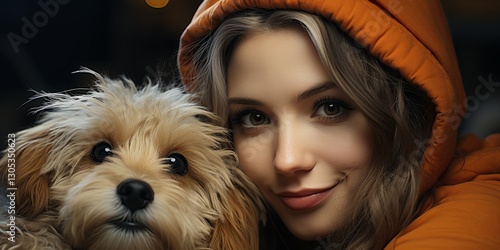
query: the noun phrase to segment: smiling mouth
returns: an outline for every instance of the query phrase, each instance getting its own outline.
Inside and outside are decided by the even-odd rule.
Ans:
[[[148,227],[142,223],[138,221],[131,219],[126,218],[124,219],[118,219],[112,220],[108,223],[112,225],[115,227],[115,228],[126,231],[136,232],[148,230]]]
[[[291,192],[287,192],[279,194],[278,195],[283,204],[293,210],[306,210],[311,209],[317,206],[323,202],[329,196],[331,192],[340,182],[329,188],[318,190],[307,190],[295,193]]]

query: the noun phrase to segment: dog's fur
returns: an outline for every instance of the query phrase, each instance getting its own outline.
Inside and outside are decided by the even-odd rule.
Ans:
[[[2,220],[0,227],[0,249],[16,248],[21,249],[148,249],[258,249],[258,226],[262,208],[261,200],[255,187],[237,167],[234,152],[224,149],[228,144],[224,128],[215,125],[216,117],[201,107],[194,104],[193,97],[176,87],[165,90],[158,85],[150,83],[139,89],[128,79],[112,80],[89,70],[82,70],[96,75],[97,83],[94,89],[83,95],[55,94],[39,94],[49,100],[41,109],[43,115],[37,126],[16,133],[15,142],[16,231],[15,244],[9,241],[7,222]],[[132,179],[148,183],[154,194],[153,200],[144,207],[133,212],[125,206],[116,188],[124,181]],[[183,155],[188,164],[187,174],[176,173],[166,159],[174,153]],[[94,147],[103,141],[112,146],[112,153],[100,163],[91,157]],[[0,161],[0,172],[5,188],[8,175],[7,153]]]

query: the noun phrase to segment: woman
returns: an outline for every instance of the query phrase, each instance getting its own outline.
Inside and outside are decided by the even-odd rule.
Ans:
[[[450,37],[440,5],[435,1],[272,1],[241,0],[237,1],[204,1],[182,37],[179,58],[181,75],[187,89],[200,95],[201,102],[227,121],[232,133],[234,148],[239,156],[241,168],[259,188],[268,204],[271,217],[262,232],[262,249],[385,249],[472,248],[497,249],[500,245],[500,210],[500,135],[493,135],[482,141],[472,135],[457,143],[456,130],[464,109],[465,97]]]

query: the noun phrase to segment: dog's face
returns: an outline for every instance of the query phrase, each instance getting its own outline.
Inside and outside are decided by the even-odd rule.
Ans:
[[[47,94],[51,101],[46,107],[47,113],[36,127],[20,132],[17,137],[19,147],[18,180],[19,190],[25,190],[17,199],[21,204],[20,212],[27,217],[34,217],[46,210],[55,210],[58,214],[59,226],[63,235],[73,247],[88,249],[193,249],[207,245],[218,219],[233,205],[232,172],[225,163],[234,157],[231,151],[222,150],[224,130],[203,120],[215,119],[212,114],[191,103],[188,96],[178,89],[163,91],[156,86],[148,86],[138,91],[131,82],[125,83],[97,77],[101,79],[97,89],[85,95],[76,96]]]

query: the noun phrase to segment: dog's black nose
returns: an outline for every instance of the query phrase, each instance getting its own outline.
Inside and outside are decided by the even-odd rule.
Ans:
[[[133,213],[137,210],[145,208],[154,198],[154,194],[153,190],[149,184],[143,181],[135,179],[127,179],[119,184],[117,187],[117,193],[121,199],[121,203],[126,207]]]

